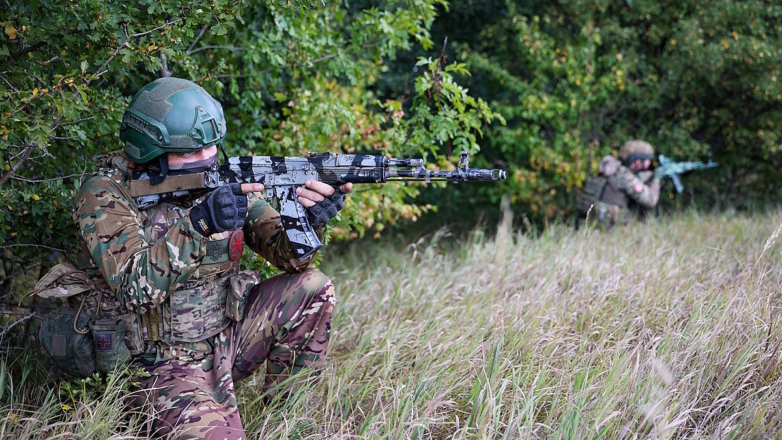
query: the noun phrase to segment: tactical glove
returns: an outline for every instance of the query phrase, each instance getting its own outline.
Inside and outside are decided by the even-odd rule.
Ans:
[[[325,224],[334,217],[343,209],[344,205],[345,193],[341,191],[341,189],[337,188],[334,193],[323,200],[315,203],[315,204],[307,209],[308,218],[311,224]]]
[[[234,230],[243,227],[247,211],[248,198],[241,190],[241,184],[233,183],[219,188],[214,191],[200,204],[192,208],[189,214],[194,227],[202,236],[207,237],[215,233]]]

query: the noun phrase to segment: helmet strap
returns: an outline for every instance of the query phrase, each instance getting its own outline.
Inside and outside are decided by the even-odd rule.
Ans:
[[[228,162],[228,158],[229,158],[221,142],[220,144],[219,142],[218,146],[223,155],[224,158],[224,162]]]
[[[168,162],[168,158],[167,153],[159,157],[160,173],[156,175],[154,174],[150,174],[150,185],[156,185],[160,183],[165,179],[168,174],[169,169]]]

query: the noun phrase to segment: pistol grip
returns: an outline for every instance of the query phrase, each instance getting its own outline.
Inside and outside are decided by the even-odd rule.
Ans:
[[[310,256],[323,246],[318,238],[308,220],[305,208],[299,202],[294,186],[281,186],[275,188],[275,195],[279,203],[279,210],[282,225],[297,259],[300,261]]]

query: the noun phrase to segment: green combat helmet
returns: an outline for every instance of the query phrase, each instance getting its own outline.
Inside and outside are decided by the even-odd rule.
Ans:
[[[619,158],[627,167],[637,159],[647,160],[645,159],[654,160],[654,149],[648,142],[641,140],[632,140],[625,142],[619,151]]]
[[[200,150],[218,144],[226,136],[226,125],[222,108],[219,102],[212,98],[202,87],[188,80],[169,77],[158,79],[142,88],[135,96],[124,114],[120,130],[120,138],[124,145],[124,151],[130,159],[137,163],[145,163],[162,156],[161,160],[162,178],[167,172],[167,157],[162,155],[169,152],[182,153]]]

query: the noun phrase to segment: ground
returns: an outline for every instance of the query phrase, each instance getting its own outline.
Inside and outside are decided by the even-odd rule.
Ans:
[[[782,429],[782,366],[779,355],[782,339],[780,251],[781,212],[748,216],[688,214],[606,232],[553,227],[541,236],[501,234],[499,241],[476,234],[456,244],[444,234],[430,235],[407,247],[364,242],[327,255],[322,267],[337,285],[338,305],[330,350],[319,385],[267,406],[261,404],[259,375],[239,385],[243,421],[251,438],[728,438],[775,438]],[[120,387],[114,382],[100,398],[70,398],[47,383],[42,384],[8,372],[9,357],[0,366],[0,415],[0,438],[103,438],[135,435],[143,417],[118,411]]]

